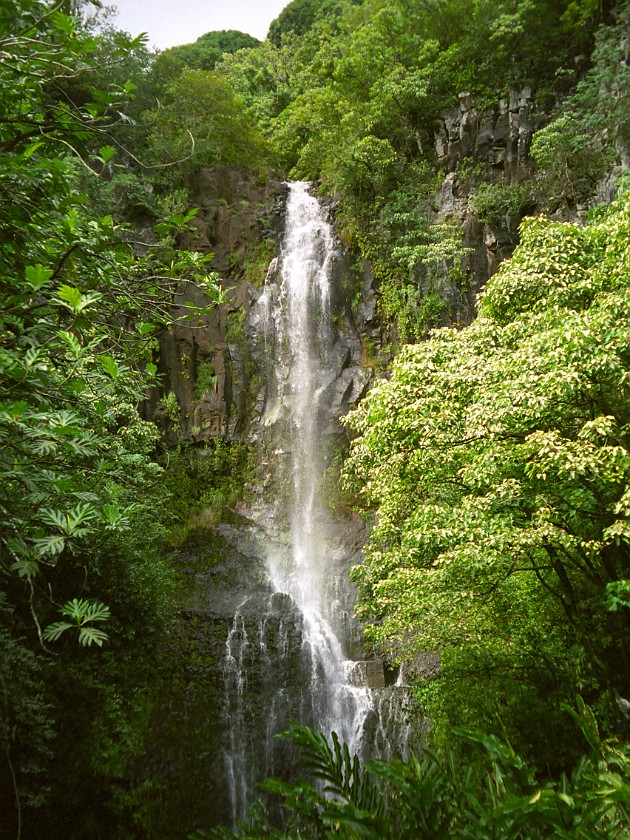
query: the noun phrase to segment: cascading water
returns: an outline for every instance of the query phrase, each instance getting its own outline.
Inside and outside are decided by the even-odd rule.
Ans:
[[[255,781],[276,771],[272,738],[293,719],[328,734],[334,731],[353,753],[364,753],[368,719],[377,717],[371,728],[374,743],[388,739],[381,719],[382,697],[375,699],[366,676],[370,664],[351,661],[346,653],[351,595],[342,582],[343,545],[320,497],[332,393],[339,378],[339,350],[335,344],[332,317],[332,276],[337,253],[333,232],[318,201],[310,193],[307,183],[296,182],[289,184],[285,233],[281,254],[258,301],[260,327],[266,355],[273,361],[266,387],[266,400],[262,420],[267,486],[276,497],[261,504],[274,508],[273,522],[266,521],[266,531],[275,532],[276,541],[268,540],[266,568],[271,591],[256,631],[246,632],[242,605],[237,612],[227,640],[224,670],[229,734],[226,755],[233,822],[247,815]],[[258,703],[254,691],[263,691],[267,699],[262,733],[260,709],[255,714],[246,705]],[[263,751],[255,748],[252,715],[258,714],[258,732],[265,742]],[[259,677],[247,666],[256,660]]]
[[[353,618],[354,595],[347,571],[360,560],[365,533],[362,523],[321,501],[336,485],[334,477],[346,440],[338,419],[363,397],[375,373],[362,364],[366,341],[380,342],[382,334],[369,278],[361,279],[349,273],[324,211],[305,184],[295,183],[284,190],[273,213],[264,219],[283,219],[285,227],[280,249],[261,290],[244,282],[237,288],[239,302],[249,304],[227,315],[222,309],[205,340],[225,342],[220,355],[225,361],[224,413],[240,417],[238,429],[255,446],[259,457],[246,500],[223,510],[221,522],[193,529],[172,559],[182,578],[178,623],[164,644],[165,672],[172,676],[156,704],[146,754],[136,773],[156,793],[152,802],[155,840],[178,840],[192,832],[248,818],[261,781],[272,776],[295,782],[304,772],[292,740],[275,737],[296,721],[329,735],[333,731],[363,760],[404,754],[408,739],[403,722],[405,693],[380,661],[366,661],[360,630]],[[270,823],[282,826],[283,816],[272,797],[266,802]],[[350,306],[362,281],[364,296],[359,307]],[[236,421],[225,426],[236,435]]]
[[[325,465],[323,459],[323,437],[326,420],[326,399],[330,365],[329,355],[333,346],[330,309],[332,264],[335,257],[335,242],[332,231],[317,200],[309,194],[308,184],[298,182],[291,185],[287,206],[287,226],[281,265],[280,307],[278,313],[278,337],[287,354],[290,372],[287,381],[278,383],[277,397],[288,404],[291,461],[292,497],[290,501],[292,550],[287,563],[281,556],[272,554],[268,561],[270,580],[276,590],[290,595],[303,614],[303,644],[311,660],[310,696],[313,726],[324,732],[334,731],[354,751],[359,751],[364,723],[372,704],[368,688],[353,686],[349,680],[349,667],[339,634],[338,604],[330,585],[340,573],[334,566],[334,556],[326,538],[329,528],[319,491]]]

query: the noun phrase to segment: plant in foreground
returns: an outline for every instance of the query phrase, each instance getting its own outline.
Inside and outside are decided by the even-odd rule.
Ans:
[[[537,782],[534,770],[515,753],[510,744],[492,735],[455,729],[456,735],[483,749],[483,774],[456,765],[452,753],[442,760],[426,750],[404,762],[377,760],[362,766],[332,732],[332,747],[324,735],[298,725],[281,736],[291,738],[299,747],[308,779],[293,783],[267,779],[261,788],[280,797],[287,827],[283,832],[271,826],[261,806],[255,809],[248,825],[242,822],[237,833],[224,828],[195,832],[188,840],[213,840],[271,838],[338,838],[376,840],[391,838],[398,840],[435,840],[457,838],[464,840],[534,840],[541,837],[557,840],[589,840],[597,836],[613,840],[630,837],[630,748],[613,739],[602,739],[592,709],[578,696],[575,708],[565,707],[580,730],[589,748],[569,775],[543,783]]]

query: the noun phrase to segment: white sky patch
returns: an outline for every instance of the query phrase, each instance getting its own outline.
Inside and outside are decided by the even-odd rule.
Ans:
[[[111,0],[111,4],[119,10],[113,21],[116,28],[127,31],[134,37],[144,31],[149,35],[148,46],[160,49],[193,42],[206,32],[222,30],[235,30],[246,32],[260,40],[266,37],[270,24],[288,4],[288,0],[222,0]]]

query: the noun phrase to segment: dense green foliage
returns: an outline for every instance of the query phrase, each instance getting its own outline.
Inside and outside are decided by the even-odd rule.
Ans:
[[[229,166],[265,178],[269,168],[320,182],[322,192],[336,198],[337,219],[351,255],[376,276],[381,314],[394,323],[401,342],[416,340],[451,317],[445,284],[465,295],[469,281],[458,218],[438,215],[434,198],[444,178],[433,144],[444,113],[466,89],[480,114],[493,113],[499,100],[528,84],[536,107],[530,180],[516,180],[468,157],[456,163],[455,184],[481,222],[491,229],[537,209],[573,216],[591,201],[598,182],[620,164],[629,147],[628,0],[294,0],[273,23],[265,44],[237,32],[215,32],[156,56],[115,28],[82,18],[83,2],[21,0],[0,6],[0,806],[4,828],[17,837],[142,837],[149,797],[130,780],[129,763],[142,752],[159,643],[170,624],[177,584],[163,554],[192,526],[213,524],[240,493],[249,468],[247,447],[217,441],[193,458],[181,448],[158,459],[159,433],[137,412],[148,387],[156,384],[157,333],[169,323],[171,294],[184,277],[206,287],[208,306],[223,299],[205,268],[211,256],[178,251],[176,235],[194,219],[187,192],[202,167]],[[437,758],[370,764],[364,773],[342,748],[304,730],[294,731],[309,769],[336,797],[327,800],[313,784],[269,785],[284,800],[288,835],[260,823],[244,837],[627,837],[628,758],[614,740],[601,740],[588,706],[573,714],[592,752],[585,758],[561,707],[579,691],[596,710],[605,733],[624,731],[618,705],[630,694],[628,364],[630,200],[626,192],[613,207],[594,210],[587,225],[532,218],[522,223],[522,246],[485,288],[475,323],[463,329],[442,329],[398,354],[390,379],[379,384],[347,422],[354,439],[347,468],[348,500],[361,499],[374,524],[364,563],[355,570],[368,639],[387,659],[412,662],[417,651],[440,649],[442,678],[417,687],[418,704],[431,715]],[[243,261],[250,279],[258,283],[271,254],[266,244]],[[217,375],[207,363],[195,383],[197,398],[210,389]],[[180,409],[172,392],[162,399],[163,415],[174,421]],[[453,734],[453,725],[501,735]]]
[[[567,707],[588,748],[570,777],[563,776],[559,783],[539,784],[532,769],[515,753],[510,744],[494,736],[457,730],[458,739],[482,748],[484,757],[481,781],[457,763],[452,755],[441,761],[428,752],[407,762],[377,760],[362,767],[332,733],[332,748],[324,736],[298,726],[283,735],[298,743],[310,781],[289,784],[269,779],[262,787],[280,797],[290,825],[284,832],[272,829],[262,811],[236,834],[225,830],[194,833],[188,840],[227,840],[234,837],[317,840],[331,838],[382,840],[489,840],[538,840],[545,837],[557,840],[589,840],[593,837],[628,838],[630,794],[630,756],[626,747],[611,739],[602,740],[592,710],[578,697],[576,710]]]
[[[630,146],[630,68],[626,60],[624,35],[630,25],[630,6],[626,3],[618,6],[615,24],[603,28],[598,32],[592,58],[592,66],[578,83],[574,92],[563,101],[552,121],[535,134],[530,152],[540,168],[537,189],[546,199],[550,209],[570,207],[574,202],[585,201],[591,197],[594,183],[616,164],[620,152]]]
[[[121,35],[109,36],[108,45],[59,7],[33,0],[17,6],[0,39],[0,185],[0,586],[1,808],[4,829],[19,836],[23,826],[30,836],[85,836],[85,802],[97,794],[91,818],[107,827],[113,808],[125,806],[124,781],[116,795],[112,783],[122,778],[128,758],[138,751],[156,644],[172,616],[173,576],[162,557],[165,540],[164,524],[154,512],[162,470],[152,457],[159,436],[154,425],[139,419],[138,406],[157,369],[152,362],[156,331],[169,320],[169,297],[184,275],[204,283],[203,258],[176,251],[171,231],[191,217],[174,215],[158,226],[163,238],[139,260],[111,215],[100,217],[80,185],[88,183],[92,197],[99,191],[100,175],[111,172],[125,119],[124,108],[134,85],[118,81],[120,67],[138,45]],[[216,297],[216,287],[208,277],[207,290]]]
[[[499,100],[526,85],[531,88],[540,111],[552,109],[576,84],[576,57],[591,52],[594,31],[604,21],[593,71],[569,102],[557,105],[558,119],[535,144],[541,175],[547,186],[535,194],[539,205],[578,202],[593,191],[597,178],[622,152],[612,141],[614,134],[623,133],[627,108],[627,67],[622,59],[625,16],[616,25],[611,3],[550,1],[494,2],[455,0],[418,3],[401,0],[369,0],[359,3],[343,0],[290,3],[272,27],[268,44],[227,57],[218,67],[241,94],[252,113],[277,146],[279,158],[294,177],[319,180],[323,191],[339,196],[338,217],[347,243],[370,265],[381,285],[381,313],[396,322],[403,341],[424,336],[428,326],[443,324],[450,313],[439,288],[445,277],[464,291],[471,277],[463,270],[460,222],[436,218],[433,202],[443,174],[436,165],[433,141],[443,110],[457,106],[457,93],[467,90],[480,114],[491,112]],[[481,169],[481,181],[495,179],[494,171]],[[518,206],[516,215],[533,204],[530,196]],[[470,158],[460,163],[462,182]],[[602,144],[599,138],[607,130],[610,142]],[[566,180],[576,187],[562,191]]]
[[[218,60],[226,53],[230,54],[242,49],[255,47],[261,43],[255,38],[245,33],[233,30],[211,31],[203,35],[193,43],[174,47],[166,50],[157,57],[156,63],[173,60],[183,68],[213,70]]]
[[[630,691],[627,646],[630,614],[628,532],[628,323],[630,252],[630,197],[628,193],[587,227],[532,218],[522,225],[522,245],[484,289],[476,321],[464,330],[440,329],[426,342],[405,348],[396,361],[390,381],[380,383],[347,422],[354,436],[347,476],[378,517],[363,564],[353,571],[364,595],[360,612],[371,638],[398,658],[412,657],[415,650],[440,648],[444,673],[430,706],[436,720],[490,726],[497,708],[513,743],[551,766],[563,761],[568,745],[557,717],[558,703],[578,688],[614,708],[614,696]]]
[[[148,158],[155,162],[178,163],[176,168],[163,169],[157,179],[176,186],[191,174],[203,167],[222,165],[247,168],[259,171],[263,168],[268,149],[263,137],[256,129],[229,85],[222,79],[211,72],[199,69],[184,69],[166,89],[159,110],[145,115],[152,125],[148,140]]]
[[[291,34],[302,35],[310,30],[315,22],[323,0],[295,0],[285,7],[277,18],[270,25],[267,37],[270,43],[277,47],[281,46],[283,38],[289,37]]]
[[[167,496],[166,505],[176,525],[172,532],[171,539],[178,543],[196,528],[217,524],[220,520],[224,509],[234,505],[243,493],[243,488],[250,475],[252,453],[246,444],[235,442],[227,443],[219,438],[207,443],[203,450],[186,451],[181,448],[167,455],[168,468],[163,479],[163,488]]]
[[[188,187],[190,176],[205,166],[226,165],[264,173],[272,151],[232,86],[212,71],[222,56],[260,44],[252,37],[236,31],[208,32],[192,44],[172,48],[155,56],[148,69],[138,77],[138,99],[144,109],[138,116],[138,120],[144,127],[144,142],[137,152],[147,164],[169,164],[152,172],[150,178],[162,188]]]

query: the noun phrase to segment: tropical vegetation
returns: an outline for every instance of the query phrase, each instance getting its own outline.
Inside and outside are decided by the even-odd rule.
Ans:
[[[118,29],[106,9],[77,0],[23,0],[0,6],[0,808],[6,836],[144,838],[157,830],[148,812],[163,791],[131,770],[143,752],[160,679],[170,679],[160,646],[173,624],[182,582],[168,554],[190,527],[215,522],[236,502],[249,471],[246,445],[218,439],[199,459],[180,442],[168,455],[163,433],[142,408],[148,393],[159,393],[161,412],[176,433],[181,408],[159,374],[159,339],[178,319],[199,319],[226,300],[206,246],[196,252],[191,188],[207,167],[242,170],[255,182],[273,176],[312,179],[334,207],[336,223],[357,278],[354,310],[367,274],[376,288],[386,373],[345,421],[349,449],[334,504],[364,519],[369,533],[363,560],[351,571],[359,592],[358,613],[373,653],[406,670],[413,690],[412,717],[432,721],[424,747],[408,761],[359,763],[337,740],[296,726],[288,735],[303,752],[304,781],[265,783],[285,817],[281,828],[260,803],[239,837],[616,838],[629,837],[630,581],[629,401],[630,141],[629,3],[617,0],[294,0],[280,14],[263,43],[237,32],[207,32],[195,42],[158,53]],[[434,141],[463,94],[481,120],[525,90],[531,140],[516,171],[477,157],[474,148],[450,162],[439,157]],[[507,230],[512,253],[476,297],[461,215],[489,236]],[[424,651],[440,651],[440,676],[423,681],[413,669]],[[437,198],[447,173],[460,211],[444,212]],[[172,308],[173,296],[193,283],[202,304]],[[257,278],[271,252],[265,245],[245,260]],[[217,373],[201,364],[196,395],[209,392]],[[196,837],[233,837],[228,829],[209,829]],[[462,300],[476,312],[460,323]]]

